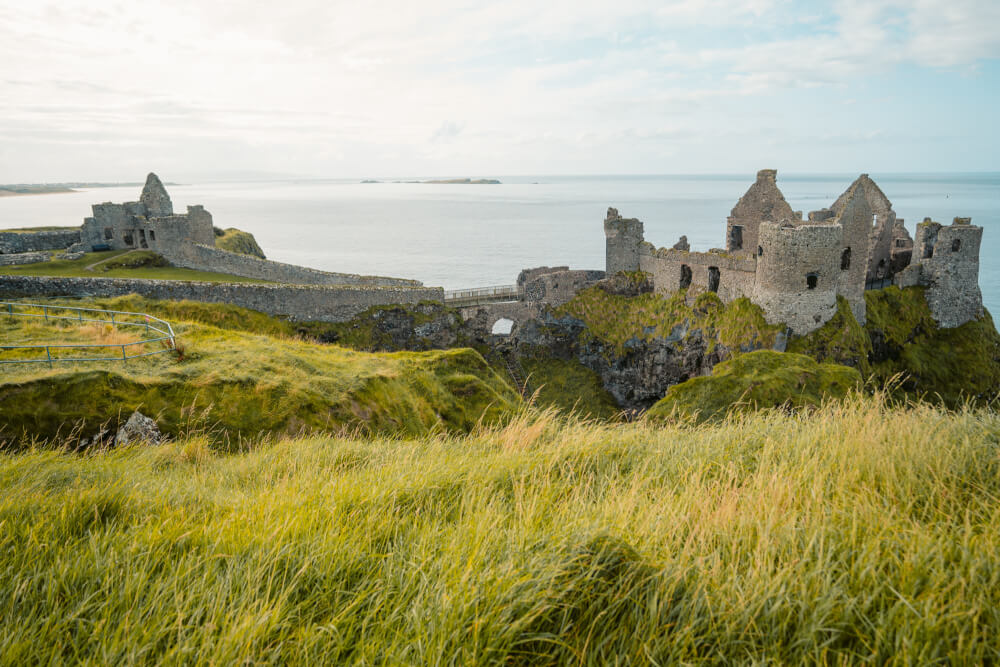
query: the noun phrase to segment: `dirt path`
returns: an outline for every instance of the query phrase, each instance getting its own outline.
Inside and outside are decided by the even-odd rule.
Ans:
[[[110,257],[105,258],[99,261],[84,267],[84,270],[89,271],[93,271],[95,267],[99,265],[112,259],[116,259],[127,256],[127,255],[138,251],[134,249],[121,254]]]

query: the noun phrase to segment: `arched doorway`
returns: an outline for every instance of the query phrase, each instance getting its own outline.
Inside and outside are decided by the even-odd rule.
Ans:
[[[495,335],[508,336],[511,334],[514,324],[513,320],[506,318],[499,318],[493,325],[491,329],[491,334]]]

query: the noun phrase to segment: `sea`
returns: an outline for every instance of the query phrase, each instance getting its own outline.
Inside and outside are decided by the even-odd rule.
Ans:
[[[499,176],[500,185],[407,183],[402,181],[436,180],[434,176],[378,178],[376,183],[345,179],[178,183],[167,186],[177,212],[192,204],[203,204],[219,227],[234,227],[252,232],[270,259],[332,271],[411,278],[450,289],[512,284],[521,268],[549,265],[604,269],[603,222],[608,206],[644,221],[646,240],[657,246],[671,246],[684,234],[695,251],[725,246],[726,216],[755,178],[754,174],[733,175]],[[1000,177],[1000,173],[872,174],[912,234],[916,223],[927,217],[948,225],[957,215],[984,227],[980,276],[985,305],[993,313],[1000,312]],[[140,186],[89,189],[71,193],[0,198],[0,228],[80,225],[93,203],[133,201],[139,197]],[[778,184],[793,209],[807,212],[831,205],[858,174],[778,174]]]

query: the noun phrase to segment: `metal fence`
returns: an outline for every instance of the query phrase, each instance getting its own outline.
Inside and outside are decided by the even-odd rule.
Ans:
[[[109,324],[114,327],[140,327],[145,331],[143,340],[125,343],[85,344],[30,344],[0,345],[0,364],[48,363],[51,368],[56,363],[71,362],[122,361],[169,352],[175,349],[176,337],[171,325],[166,321],[144,313],[83,308],[56,305],[15,302],[0,302],[0,316],[15,317],[42,318],[47,321],[65,320],[82,323],[98,323]],[[113,356],[84,356],[62,357],[58,355],[68,350],[101,350],[115,350]],[[3,354],[17,350],[37,351],[39,356],[20,359],[2,359]],[[144,345],[162,343],[161,348],[150,352],[140,352],[129,354],[130,348],[142,350]]]
[[[506,301],[514,301],[520,299],[523,291],[516,285],[501,285],[495,286],[445,291],[445,302],[451,305]]]

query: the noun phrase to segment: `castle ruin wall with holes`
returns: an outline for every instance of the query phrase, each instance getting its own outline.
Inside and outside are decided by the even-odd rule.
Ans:
[[[981,229],[966,218],[956,218],[949,227],[927,219],[917,227],[916,246],[886,196],[867,174],[863,174],[828,208],[811,212],[806,219],[789,205],[776,184],[777,170],[760,170],[754,183],[736,204],[726,222],[726,248],[692,253],[684,236],[673,248],[658,248],[645,241],[642,221],[622,217],[615,208],[609,209],[604,223],[607,274],[622,271],[643,271],[651,275],[656,292],[668,295],[684,289],[691,296],[707,291],[717,293],[725,303],[744,296],[761,307],[770,323],[784,323],[796,334],[805,334],[820,327],[836,313],[838,295],[846,299],[859,322],[866,322],[865,290],[895,285],[924,287],[933,318],[943,327],[955,327],[982,316],[982,297],[978,282]]]

